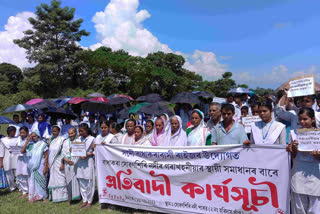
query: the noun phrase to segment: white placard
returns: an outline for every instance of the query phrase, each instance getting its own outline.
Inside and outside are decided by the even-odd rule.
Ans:
[[[226,98],[216,97],[214,97],[212,102],[220,103],[221,104],[226,102]]]
[[[85,142],[75,142],[71,143],[71,149],[72,147],[71,156],[74,157],[85,157],[86,155],[86,146]]]
[[[21,155],[21,148],[23,147],[19,146],[11,146],[10,148],[11,154],[16,155]]]
[[[297,132],[297,140],[299,144],[298,145],[298,150],[301,151],[307,151],[320,150],[320,129],[298,129]]]
[[[258,116],[248,116],[246,117],[242,117],[242,124],[244,125],[246,133],[251,133],[251,125],[256,122],[261,121],[261,118]]]
[[[313,73],[312,75],[308,75],[292,79],[289,82],[289,86],[288,97],[292,97],[305,96],[315,94],[315,79]]]
[[[108,145],[97,145],[96,156],[96,172],[98,183],[99,202],[171,214],[180,213],[201,213],[220,214],[224,213],[243,214],[257,214],[290,213],[289,201],[290,161],[290,156],[284,145],[253,145],[249,147],[243,147],[243,145],[227,146],[184,147],[142,147],[119,145]]]

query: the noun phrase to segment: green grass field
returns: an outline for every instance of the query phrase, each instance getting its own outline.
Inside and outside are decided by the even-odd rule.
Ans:
[[[79,209],[81,202],[79,201],[69,205],[68,202],[55,203],[49,202],[45,203],[41,202],[30,203],[26,198],[22,199],[18,198],[22,195],[17,191],[11,193],[7,189],[3,190],[0,190],[0,214],[21,214],[19,213],[28,214],[59,214],[71,214],[76,213],[74,214],[82,213],[91,214],[108,213],[112,214],[123,213],[132,213],[136,211],[130,208],[118,207],[114,206],[113,211],[106,208],[100,210],[100,205],[97,199],[97,193],[95,196],[93,204],[91,208],[87,210]],[[138,213],[144,213],[143,211]]]

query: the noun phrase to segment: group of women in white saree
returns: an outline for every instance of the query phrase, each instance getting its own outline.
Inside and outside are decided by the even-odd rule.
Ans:
[[[27,126],[19,129],[20,137],[15,137],[16,127],[9,127],[7,131],[8,137],[2,138],[0,144],[0,167],[4,168],[7,178],[10,191],[12,191],[17,187],[24,197],[29,197],[30,202],[41,200],[50,200],[54,202],[82,200],[81,208],[89,209],[92,205],[95,189],[95,161],[94,157],[97,144],[121,144],[131,146],[177,147],[196,146],[205,146],[212,145],[212,130],[206,126],[204,113],[197,109],[191,112],[191,125],[183,128],[181,118],[177,115],[170,117],[166,114],[161,115],[153,120],[147,120],[145,127],[138,125],[134,119],[125,120],[125,132],[120,136],[111,133],[109,121],[102,120],[99,125],[101,133],[94,138],[91,134],[91,129],[87,123],[81,123],[78,129],[72,128],[68,129],[68,138],[61,136],[61,127],[52,125],[51,136],[49,140],[45,140],[38,129],[29,134]],[[292,155],[294,161],[291,185],[293,193],[292,199],[295,205],[294,207],[295,213],[316,213],[311,211],[320,210],[320,189],[312,187],[320,187],[319,164],[320,155],[317,151],[307,154],[297,151],[296,130],[291,130],[290,139],[287,149]],[[259,114],[261,121],[254,123],[251,128],[251,135],[250,140],[245,141],[245,145],[254,144],[279,144],[286,145],[286,130],[284,125],[274,119],[272,105],[262,103],[259,107]],[[295,115],[300,128],[315,128],[315,113],[311,108],[303,107]],[[84,142],[86,146],[86,156],[73,158],[71,146],[72,142]],[[230,130],[225,127],[223,136],[236,137],[231,135],[238,132],[233,130],[231,126],[238,127],[236,121],[232,121]],[[21,154],[15,156],[9,151],[12,146],[22,146]],[[222,119],[217,126],[224,127],[224,116],[222,113]],[[304,176],[307,171],[310,176]],[[312,210],[309,212],[304,212],[304,210]]]

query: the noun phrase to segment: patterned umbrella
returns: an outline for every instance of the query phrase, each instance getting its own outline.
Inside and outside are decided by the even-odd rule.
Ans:
[[[34,98],[36,99],[32,99],[25,103],[25,104],[29,105],[33,105],[38,103],[44,100],[40,98]]]
[[[8,108],[3,112],[15,112],[28,110],[36,108],[34,106],[25,104],[19,104],[17,105],[12,106]]]
[[[237,87],[239,88],[236,88],[230,89],[228,93],[245,94],[243,93],[248,94],[250,93],[250,90],[245,88]]]
[[[134,101],[134,99],[128,95],[116,95],[113,97],[123,97],[127,98],[132,101]]]

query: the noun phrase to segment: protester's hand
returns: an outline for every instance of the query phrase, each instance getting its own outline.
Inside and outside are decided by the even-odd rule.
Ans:
[[[292,152],[292,144],[289,143],[286,148],[287,152],[293,153]]]
[[[311,156],[312,154],[316,159],[320,159],[320,151],[316,150],[315,150],[311,152]]]
[[[69,160],[67,161],[68,165],[72,166],[73,165],[74,165],[73,161]]]
[[[104,141],[102,141],[101,144],[106,144],[106,142]]]
[[[243,144],[249,146],[251,143],[251,141],[249,140],[247,140],[243,142]]]
[[[81,157],[82,160],[85,160],[86,158],[86,156]]]
[[[69,151],[72,152],[72,147],[70,147]]]
[[[65,165],[63,164],[61,164],[60,169],[60,170],[64,170],[65,169]]]

